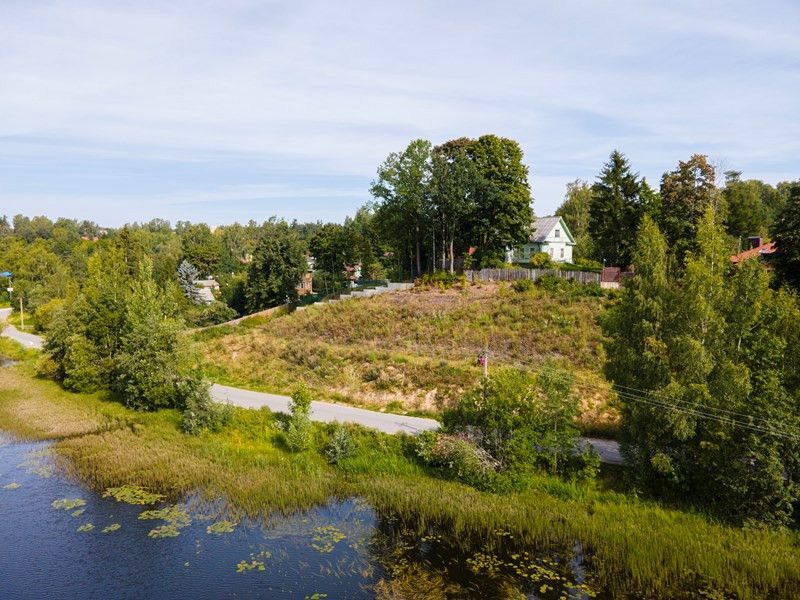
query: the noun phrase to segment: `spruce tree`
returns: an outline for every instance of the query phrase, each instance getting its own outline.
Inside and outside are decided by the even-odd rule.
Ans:
[[[180,264],[177,271],[178,282],[185,296],[195,304],[199,304],[203,302],[197,283],[200,276],[199,270],[188,261],[185,258]]]
[[[595,258],[607,265],[628,266],[631,262],[631,254],[634,236],[644,211],[641,200],[641,185],[637,174],[633,172],[627,160],[623,154],[616,150],[611,154],[598,177],[598,181],[592,186],[589,226]]]

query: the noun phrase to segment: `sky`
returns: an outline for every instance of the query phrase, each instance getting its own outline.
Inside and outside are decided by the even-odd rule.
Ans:
[[[492,133],[517,140],[525,153],[536,215],[551,214],[563,200],[566,183],[578,178],[593,181],[613,148],[626,153],[634,169],[656,187],[662,174],[695,153],[707,154],[720,171],[734,169],[771,183],[800,178],[800,1],[721,2],[545,1],[290,1],[205,0],[67,1],[1,0],[0,5],[0,213],[90,219],[108,226],[157,218],[219,224],[277,217],[307,221],[341,221],[370,199],[369,186],[385,156],[421,136],[437,144],[452,138]]]

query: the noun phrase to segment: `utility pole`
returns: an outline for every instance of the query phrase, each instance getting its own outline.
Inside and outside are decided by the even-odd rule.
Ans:
[[[24,319],[23,302],[22,295],[20,295],[20,308],[21,326],[21,330],[24,331]]]

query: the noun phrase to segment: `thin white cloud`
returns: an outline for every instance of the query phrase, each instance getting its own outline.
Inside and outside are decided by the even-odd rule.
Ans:
[[[31,165],[43,160],[38,190],[26,192],[29,169],[0,168],[0,185],[26,197],[28,206],[65,193],[47,166],[60,159],[81,163],[87,172],[101,159],[158,161],[165,164],[206,163],[213,178],[215,158],[281,164],[282,181],[274,169],[238,182],[223,174],[179,192],[199,199],[263,176],[260,185],[297,186],[296,175],[350,177],[342,193],[327,191],[339,219],[366,198],[367,185],[381,159],[417,136],[439,142],[457,136],[493,132],[520,140],[531,168],[538,212],[550,212],[561,199],[564,183],[578,177],[593,177],[611,149],[619,146],[651,181],[694,151],[724,155],[734,166],[769,179],[784,173],[800,159],[800,122],[797,98],[800,90],[800,13],[794,2],[557,3],[401,2],[225,2],[117,3],[56,0],[48,3],[4,2],[0,8],[0,158]],[[160,197],[176,193],[177,186],[165,176],[163,190],[138,190],[148,210],[158,209]],[[364,185],[354,195],[353,177],[363,178]],[[107,195],[88,188],[86,198]],[[50,191],[41,191],[50,175]]]

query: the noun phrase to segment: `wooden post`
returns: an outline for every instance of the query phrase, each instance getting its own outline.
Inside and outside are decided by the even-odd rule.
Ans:
[[[20,305],[21,325],[21,330],[24,331],[24,317],[23,302],[22,295],[20,295]]]

